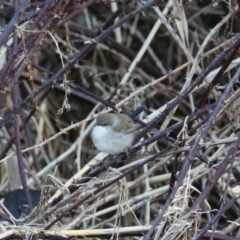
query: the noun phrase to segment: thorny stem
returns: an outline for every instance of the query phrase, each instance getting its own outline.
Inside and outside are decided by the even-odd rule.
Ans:
[[[129,14],[125,16],[115,24],[106,30],[101,32],[101,34],[97,37],[95,39],[91,40],[92,44],[85,44],[79,52],[73,57],[69,61],[66,65],[62,68],[51,78],[47,80],[37,89],[24,99],[17,109],[13,110],[6,114],[4,118],[0,120],[0,128],[2,128],[5,123],[9,121],[12,117],[20,111],[20,109],[33,99],[35,97],[39,94],[47,87],[51,86],[55,84],[58,78],[59,78],[72,67],[75,63],[81,59],[90,51],[94,48],[95,44],[101,41],[105,38],[113,31],[124,23],[151,6],[157,3],[160,0],[149,0],[148,2]]]

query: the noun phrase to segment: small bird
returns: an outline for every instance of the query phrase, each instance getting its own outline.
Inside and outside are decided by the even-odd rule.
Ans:
[[[92,134],[92,140],[95,146],[99,151],[104,152],[110,154],[115,154],[126,151],[133,144],[134,138],[137,132],[141,127],[133,122],[131,118],[124,114],[108,113],[103,113],[98,116],[96,120],[96,124],[93,129]]]

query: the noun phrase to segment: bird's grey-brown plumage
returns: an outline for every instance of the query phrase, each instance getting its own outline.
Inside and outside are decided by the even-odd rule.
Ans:
[[[112,126],[113,130],[118,132],[122,132],[129,133],[133,132],[139,129],[141,127],[132,121],[130,117],[124,114],[117,114],[118,118],[114,117],[117,115],[113,113],[105,113],[98,116],[96,121],[97,123],[97,125],[108,125]]]

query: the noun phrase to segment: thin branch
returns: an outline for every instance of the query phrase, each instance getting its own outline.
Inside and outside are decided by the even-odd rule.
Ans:
[[[21,152],[21,142],[20,138],[19,121],[18,116],[15,116],[14,123],[15,137],[15,141],[17,156],[19,171],[20,178],[22,183],[23,190],[25,194],[26,200],[28,205],[28,209],[30,212],[33,208],[32,201],[31,203],[31,198],[27,185],[26,180],[26,176],[24,170],[22,153]],[[13,94],[14,106],[16,109],[18,106],[18,92],[17,88],[18,86],[16,85],[13,90]]]

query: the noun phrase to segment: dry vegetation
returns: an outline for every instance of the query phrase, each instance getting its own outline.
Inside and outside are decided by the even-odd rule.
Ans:
[[[0,103],[1,109],[0,130],[1,197],[5,202],[0,204],[0,239],[144,239],[196,239],[239,239],[240,192],[238,180],[240,169],[239,144],[240,113],[239,100],[239,68],[240,26],[239,1],[171,0],[166,1],[152,0],[127,0],[121,1],[97,0],[60,0],[56,1],[0,0],[0,15],[2,31],[0,38]],[[137,136],[137,144],[126,153],[110,156],[98,152],[91,142],[90,135],[96,117],[100,112],[115,111],[130,114],[141,105],[147,106],[136,121],[144,127]],[[12,204],[17,209],[21,204],[20,197],[28,209],[34,208],[30,214],[22,213],[13,216],[3,205]],[[38,198],[41,189],[41,199],[37,206]]]

